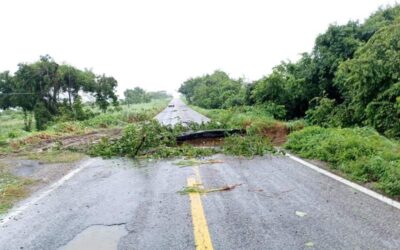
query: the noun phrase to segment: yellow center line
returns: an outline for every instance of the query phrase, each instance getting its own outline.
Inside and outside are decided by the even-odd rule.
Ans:
[[[213,248],[209,232],[207,223],[202,204],[200,194],[198,193],[189,193],[190,200],[191,204],[191,209],[193,226],[195,241],[196,250],[212,250]],[[198,180],[198,183],[195,178],[191,177],[187,178],[187,183],[189,187],[197,186],[201,185],[199,171],[197,167],[195,167],[195,173]]]

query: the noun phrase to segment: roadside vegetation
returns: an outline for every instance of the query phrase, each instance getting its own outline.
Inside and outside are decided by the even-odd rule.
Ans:
[[[270,153],[275,153],[275,150],[270,141],[268,137],[263,137],[255,135],[251,136],[241,136],[236,135],[225,138],[223,146],[223,153],[230,155],[238,155],[250,157],[255,155],[259,155],[261,156]]]
[[[16,176],[11,174],[8,170],[8,166],[0,161],[0,214],[5,212],[18,200],[25,197],[28,193],[28,186],[33,183],[31,180]]]
[[[29,132],[24,130],[23,118],[20,110],[7,110],[0,113],[0,214],[7,211],[14,203],[28,195],[30,191],[30,187],[37,184],[37,181],[16,176],[7,162],[12,158],[19,159],[27,159],[34,160],[42,164],[64,163],[65,164],[76,162],[84,158],[90,146],[106,138],[115,139],[121,137],[121,134],[125,127],[131,124],[139,123],[150,119],[164,108],[166,107],[169,101],[168,99],[154,100],[148,103],[144,103],[127,105],[120,105],[118,109],[109,109],[104,113],[95,108],[85,105],[96,115],[88,119],[82,121],[78,120],[59,122],[53,122],[44,130],[39,131],[35,130]],[[195,149],[190,153],[194,156],[198,154]],[[169,152],[170,155],[174,155],[174,152]],[[7,158],[7,161],[3,161],[2,158]],[[3,124],[10,124],[2,127]]]
[[[84,141],[85,136],[98,139],[96,135],[103,135],[117,136],[126,125],[133,123],[151,119],[167,105],[168,101],[166,98],[162,100],[154,100],[149,103],[130,105],[122,105],[117,109],[109,109],[106,113],[98,112],[93,108],[91,112],[97,115],[93,117],[82,121],[78,120],[61,122],[55,122],[48,126],[45,130],[39,131],[24,131],[22,122],[21,111],[17,110],[8,110],[0,113],[0,123],[9,123],[9,126],[1,127],[0,134],[0,154],[15,153],[20,153],[24,151],[28,151],[34,147],[43,143],[53,142],[54,149],[63,148],[63,141],[69,137],[78,140],[80,135]]]
[[[25,157],[31,160],[36,160],[41,164],[62,163],[67,163],[76,162],[84,158],[85,156],[84,154],[77,152],[68,151],[64,150],[51,149],[51,150],[38,153],[28,153]]]
[[[354,180],[379,190],[391,196],[400,197],[400,153],[399,149],[400,129],[400,5],[395,5],[379,9],[363,22],[351,21],[344,25],[333,24],[323,33],[316,38],[313,50],[303,54],[297,62],[285,61],[275,67],[270,74],[252,82],[247,82],[243,79],[234,79],[220,69],[212,73],[188,79],[181,86],[179,91],[184,97],[184,101],[194,109],[226,127],[246,129],[248,135],[253,136],[251,145],[247,145],[242,148],[251,148],[260,136],[268,137],[274,146],[282,146],[306,158],[317,159],[327,162],[331,168]]]
[[[343,173],[352,179],[361,183],[367,183],[372,187],[380,190],[392,196],[400,197],[400,142],[386,138],[370,128],[324,128],[311,126],[299,131],[295,132],[290,135],[285,147],[303,157],[307,158],[318,159],[329,163],[330,167]]]
[[[27,159],[36,161],[40,164],[69,164],[83,159],[91,146],[106,138],[113,140],[120,138],[124,129],[131,124],[140,123],[150,120],[158,113],[167,106],[171,96],[164,91],[147,92],[139,88],[125,90],[125,99],[118,100],[116,93],[117,82],[115,78],[101,74],[97,75],[90,70],[81,70],[67,64],[58,64],[50,56],[41,56],[38,61],[31,63],[20,63],[15,73],[5,71],[0,73],[0,213],[5,212],[14,203],[28,194],[32,185],[41,182],[21,177],[16,175],[11,162]]]

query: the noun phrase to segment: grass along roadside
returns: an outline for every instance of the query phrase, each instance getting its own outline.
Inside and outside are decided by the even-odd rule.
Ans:
[[[14,203],[23,198],[27,196],[29,192],[29,186],[35,182],[31,180],[26,178],[18,177],[12,174],[8,170],[9,166],[2,162],[0,162],[0,214],[4,213],[11,208]]]
[[[39,153],[28,153],[24,158],[37,161],[41,164],[62,163],[69,163],[76,162],[83,159],[86,155],[82,153],[78,152],[73,152],[65,150],[52,150],[48,151],[44,151]]]
[[[328,163],[329,167],[342,173],[348,178],[359,183],[364,184],[371,188],[384,193],[396,199],[400,199],[400,143],[380,135],[374,130],[370,128],[332,128],[308,127],[300,131],[292,133],[289,138],[284,147],[304,158],[321,160]]]
[[[10,119],[15,122],[22,122],[22,117],[18,117],[18,111],[8,111],[5,113],[0,113],[0,127],[2,128],[0,131],[0,154],[9,154],[14,152],[29,151],[31,147],[43,142],[50,141],[54,141],[66,137],[76,135],[82,135],[101,130],[107,130],[115,128],[122,128],[131,123],[142,121],[150,119],[167,106],[169,100],[157,100],[149,103],[129,105],[123,105],[120,110],[116,110],[105,113],[102,113],[90,119],[82,121],[72,121],[55,123],[44,131],[39,131],[27,132],[22,130],[22,127],[12,126],[3,127],[3,123],[9,123]]]
[[[36,187],[42,183],[42,180],[32,176],[24,177],[16,175],[13,171],[14,165],[12,165],[13,160],[18,161],[27,159],[36,161],[40,164],[44,164],[73,163],[82,159],[86,156],[81,153],[66,151],[55,150],[51,151],[46,151],[38,153],[30,153],[25,155],[21,155],[14,159],[7,158],[6,160],[0,160],[0,215],[6,212],[17,202],[28,196]],[[55,171],[63,172],[62,165],[44,165],[45,168],[61,168]],[[54,169],[51,171],[54,175]]]
[[[269,139],[270,138],[255,135],[241,136],[236,135],[225,138],[223,146],[223,152],[228,155],[237,155],[241,156],[250,157],[257,155],[262,156],[269,153],[275,153],[276,151]]]

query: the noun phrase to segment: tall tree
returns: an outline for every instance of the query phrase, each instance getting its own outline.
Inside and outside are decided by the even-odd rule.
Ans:
[[[134,89],[128,89],[124,91],[125,102],[128,104],[130,104],[145,103],[150,102],[150,97],[146,92],[145,90],[139,87],[135,87]]]
[[[358,50],[354,58],[343,63],[337,73],[336,82],[346,99],[346,103],[350,109],[354,111],[353,117],[356,122],[360,124],[364,121],[369,124],[373,125],[382,132],[389,130],[396,136],[400,136],[400,119],[398,107],[400,75],[400,23],[382,29],[374,34],[365,46]]]
[[[105,112],[110,104],[111,102],[114,106],[118,104],[118,99],[115,93],[117,85],[117,81],[112,77],[109,77],[103,74],[103,75],[99,76],[96,78],[95,87],[95,94],[96,102],[99,106],[102,111]]]
[[[37,129],[44,129],[46,125],[64,112],[72,112],[71,119],[82,119],[84,113],[82,109],[82,100],[79,94],[84,92],[94,95],[97,103],[104,112],[110,103],[117,104],[117,98],[114,92],[118,82],[112,77],[108,77],[104,75],[96,77],[92,72],[87,70],[83,71],[68,65],[59,65],[49,56],[42,56],[38,61],[30,64],[24,63],[19,64],[14,76],[7,72],[0,73],[0,108],[4,109],[15,107],[20,107],[24,113],[25,121],[25,129],[31,130],[32,113],[34,115]]]

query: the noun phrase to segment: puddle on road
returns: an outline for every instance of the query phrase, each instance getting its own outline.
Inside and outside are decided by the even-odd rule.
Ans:
[[[58,249],[61,250],[77,250],[81,249],[90,250],[116,250],[121,237],[125,236],[129,232],[125,229],[125,225],[108,226],[100,225],[96,225],[88,228],[83,231],[77,235],[68,243],[64,246]]]

